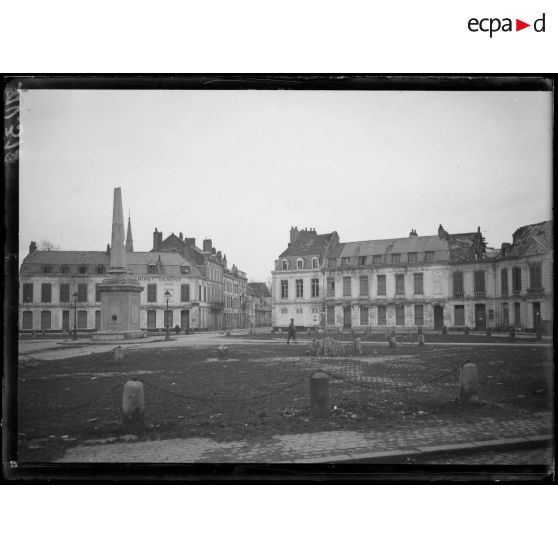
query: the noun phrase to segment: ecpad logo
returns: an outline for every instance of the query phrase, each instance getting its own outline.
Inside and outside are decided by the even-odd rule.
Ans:
[[[490,39],[495,32],[512,32],[513,30],[512,18],[484,18],[480,19],[472,18],[468,20],[468,29],[472,32],[488,32]],[[543,13],[541,17],[533,22],[533,28],[535,32],[545,32],[545,13]],[[520,31],[528,27],[532,25],[519,19],[515,19],[515,32]]]

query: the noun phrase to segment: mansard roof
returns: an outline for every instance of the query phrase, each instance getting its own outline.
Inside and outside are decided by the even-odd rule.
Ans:
[[[306,234],[303,230],[295,240],[295,241],[289,243],[288,248],[278,257],[301,256],[320,256],[329,243],[333,239],[334,232],[326,234]]]

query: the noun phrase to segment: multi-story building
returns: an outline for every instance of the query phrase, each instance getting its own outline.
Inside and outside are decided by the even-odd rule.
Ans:
[[[247,278],[245,272],[239,271],[234,264],[231,269],[225,269],[224,276],[224,326],[226,329],[247,327],[247,307],[246,303],[247,291]]]
[[[253,282],[247,284],[247,317],[248,325],[255,327],[271,327],[272,303],[272,296],[266,284],[261,282]]]
[[[157,330],[178,325],[183,331],[192,330],[218,329],[223,327],[224,289],[224,279],[226,271],[226,258],[212,248],[211,241],[204,241],[204,250],[195,247],[195,239],[187,239],[187,246],[182,238],[172,235],[163,241],[162,234],[155,230],[153,249],[149,252],[134,252],[130,221],[129,220],[126,244],[128,269],[144,288],[140,296],[140,327],[149,331]],[[36,243],[32,242],[29,253],[22,262],[20,273],[20,307],[19,326],[22,331],[68,331],[74,329],[74,321],[79,331],[93,331],[100,328],[100,294],[96,285],[102,282],[109,265],[110,247],[105,251],[37,251]],[[237,276],[243,273],[236,270]],[[242,320],[233,320],[235,324]]]
[[[514,235],[512,245],[503,245],[501,250],[488,249],[480,231],[451,235],[440,225],[436,236],[419,236],[414,230],[405,238],[340,243],[336,232],[320,236],[314,230],[291,228],[290,246],[279,256],[273,274],[273,327],[286,327],[292,317],[297,327],[376,328],[396,329],[421,327],[435,329],[446,327],[483,329],[515,327],[525,329],[535,329],[539,321],[552,321],[552,275],[553,259],[551,222],[519,228]]]

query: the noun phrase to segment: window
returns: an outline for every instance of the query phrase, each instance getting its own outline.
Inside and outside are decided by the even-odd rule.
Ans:
[[[365,296],[367,297],[369,293],[369,284],[368,277],[367,275],[363,275],[359,277],[360,292],[360,296]]]
[[[465,319],[464,306],[462,305],[457,305],[455,306],[454,307],[454,320],[455,326],[464,326],[465,324]]]
[[[350,264],[350,257],[342,257],[341,260],[341,266],[344,267],[348,267]]]
[[[334,310],[335,310],[333,306],[328,306],[327,309],[327,325],[334,325],[335,323],[335,315]]]
[[[281,314],[287,314],[287,308],[282,308],[281,310]]]
[[[415,305],[414,307],[415,319],[415,325],[419,326],[423,326],[424,324],[424,309],[423,305]]]
[[[59,297],[60,303],[66,303],[70,302],[70,284],[68,283],[61,283],[60,286]]]
[[[101,302],[101,292],[99,288],[99,284],[96,284],[95,287],[95,301],[97,302]]]
[[[150,274],[156,274],[157,272],[157,266],[155,265],[148,265],[147,268],[147,273]]]
[[[202,299],[202,286],[200,285],[198,285],[198,299],[201,303]]]
[[[302,298],[303,296],[303,280],[301,279],[296,279],[295,283],[296,289],[296,297],[298,298]]]
[[[417,261],[417,253],[415,252],[412,252],[408,253],[408,262],[411,263],[416,263]]]
[[[386,294],[386,276],[384,275],[378,275],[377,278],[377,294],[380,296],[385,296]]]
[[[105,267],[102,265],[100,265],[96,267],[96,273],[101,275],[105,273]]]
[[[51,303],[52,287],[51,283],[42,283],[41,286],[41,302],[44,303]]]
[[[68,265],[62,265],[60,268],[60,273],[63,274],[70,274],[70,266]]]
[[[428,251],[426,252],[425,253],[425,262],[433,262],[434,260],[434,252],[432,251]]]
[[[51,312],[49,311],[42,311],[41,314],[41,330],[47,330],[51,329]]]
[[[301,314],[303,313],[303,309],[301,308],[297,308],[296,310],[296,314]]]
[[[518,302],[514,303],[514,326],[518,328],[522,327],[521,326],[521,315],[520,304],[521,303]],[[520,268],[515,268],[518,269]]]
[[[311,311],[313,315],[314,314],[319,314],[320,311],[318,307],[312,307]]]
[[[463,272],[461,271],[454,271],[453,274],[453,294],[455,298],[463,298],[464,293]]]
[[[78,273],[81,274],[87,274],[87,266],[83,265],[82,265],[78,267]]]
[[[312,261],[312,267],[313,269],[317,269],[319,266],[318,258],[313,258]]]
[[[415,273],[414,276],[414,293],[415,295],[420,294],[420,295],[424,294],[423,285],[423,273]]]
[[[314,297],[319,297],[319,279],[315,278],[311,280],[311,296]]]
[[[351,296],[351,277],[343,277],[343,296]]]
[[[395,294],[398,295],[402,295],[405,293],[404,284],[404,275],[402,274],[396,274],[395,277]]]
[[[189,302],[190,300],[190,285],[188,284],[182,284],[181,287],[181,302]]]
[[[489,309],[488,312],[488,318],[489,320],[493,320],[494,318],[494,311],[493,309]]]
[[[52,266],[48,265],[42,267],[42,273],[47,274],[53,273],[52,272]]]
[[[378,309],[378,318],[377,316],[378,322],[378,326],[385,325],[387,324],[386,314],[387,316],[386,307],[386,306],[378,306],[377,311]]]
[[[327,296],[330,297],[334,297],[335,295],[335,279],[333,278],[328,278],[327,281]]]
[[[23,283],[23,302],[33,302],[33,284],[31,283]]]
[[[78,298],[78,302],[87,302],[87,284],[85,283],[81,283],[79,284],[78,285],[78,292],[77,290]]]
[[[304,267],[304,260],[300,258],[298,259],[297,260],[297,269],[303,269]]]
[[[509,307],[508,303],[503,303],[503,326],[507,328],[508,326],[509,328]]]
[[[96,310],[95,313],[95,329],[98,330],[101,328],[101,312],[100,310]]]
[[[328,267],[332,268],[335,267],[336,263],[336,258],[328,258]]]
[[[475,296],[482,294],[484,297],[485,289],[485,270],[478,270],[474,272],[474,288]]]
[[[360,310],[360,325],[368,325],[369,323],[369,317],[368,308],[361,305]]]
[[[147,302],[156,302],[157,300],[157,285],[155,284],[148,284],[147,287]]]
[[[281,298],[286,299],[288,298],[288,281],[286,280],[282,280],[281,283]]]
[[[206,302],[207,300],[207,289],[205,285],[204,284],[203,291],[203,301]]]
[[[366,256],[359,256],[358,259],[358,265],[360,266],[364,266],[366,263]]]
[[[22,329],[29,330],[29,329],[33,329],[33,313],[30,311],[24,311],[23,314]]]
[[[282,270],[288,270],[288,260],[282,260],[281,267]]]
[[[391,263],[400,263],[400,254],[391,254]]]
[[[77,327],[80,329],[86,329],[87,327],[87,311],[83,310],[79,310],[81,311],[78,311],[77,320]]]
[[[380,255],[374,255],[373,258],[373,264],[376,265],[382,264],[382,256]]]
[[[509,291],[508,292],[509,287],[508,282],[508,270],[506,269],[501,269],[501,294],[503,295],[507,295]]]
[[[519,293],[521,290],[521,268],[517,267],[513,267],[515,268],[512,268],[512,288],[514,292],[515,293]]]
[[[530,289],[542,289],[542,268],[541,264],[536,264],[529,266],[530,282]]]
[[[405,309],[404,305],[396,305],[396,325],[404,326],[405,324]]]

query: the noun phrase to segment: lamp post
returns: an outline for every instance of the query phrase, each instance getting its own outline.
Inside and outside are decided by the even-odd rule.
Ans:
[[[78,295],[77,293],[73,293],[72,298],[73,296],[74,304],[74,323],[73,340],[76,341],[77,339],[77,305]]]
[[[168,310],[169,300],[171,296],[170,292],[167,290],[164,294],[166,301],[165,325],[166,327],[165,340],[167,341],[170,339],[169,330]]]

